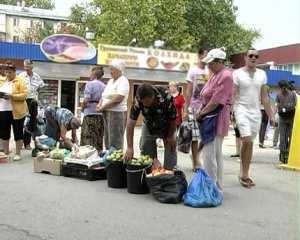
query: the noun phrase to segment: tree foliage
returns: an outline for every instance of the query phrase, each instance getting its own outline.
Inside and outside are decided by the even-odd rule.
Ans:
[[[137,1],[133,0],[114,0],[113,3],[108,0],[94,0],[88,9],[85,5],[76,5],[71,9],[72,13],[70,19],[73,24],[77,27],[77,33],[83,36],[86,27],[95,32],[96,36],[96,42],[111,44],[128,45],[134,37],[137,39],[137,46],[144,47],[152,46],[155,40],[161,40],[165,41],[165,47],[169,49],[179,49],[193,42],[189,36],[187,22],[184,15],[185,11],[184,5],[186,0],[152,0],[141,0]]]
[[[233,4],[233,0],[124,0],[92,0],[90,5],[76,5],[72,8],[71,21],[74,25],[77,34],[83,35],[87,27],[96,33],[96,43],[103,43],[121,45],[128,45],[134,37],[137,39],[137,46],[142,47],[150,47],[156,39],[165,41],[165,48],[177,50],[195,50],[201,44],[205,43],[212,47],[220,47],[224,46],[229,54],[242,51],[249,47],[255,39],[259,37],[259,33],[255,30],[250,29],[246,29],[238,23],[236,19],[237,9]]]
[[[25,0],[25,6],[28,7],[38,8],[47,9],[54,9],[55,5],[53,0]],[[16,5],[17,5],[17,2],[22,2],[22,0],[1,0],[1,4]]]
[[[68,34],[72,34],[76,33],[76,30],[73,24],[61,23],[60,27],[58,29],[54,29],[53,22],[44,22],[44,26],[42,26],[41,22],[35,22],[33,27],[32,28],[28,28],[22,35],[24,38],[20,40],[26,42],[33,42],[38,43],[42,42],[42,40],[49,36],[53,34],[62,34],[60,33]]]
[[[228,53],[234,53],[243,51],[250,47],[254,40],[259,37],[259,33],[255,30],[243,28],[239,23],[238,25],[236,18],[237,8],[233,4],[233,0],[187,0],[187,7],[186,16],[189,28],[189,33],[201,43],[207,43],[211,47],[226,47]]]

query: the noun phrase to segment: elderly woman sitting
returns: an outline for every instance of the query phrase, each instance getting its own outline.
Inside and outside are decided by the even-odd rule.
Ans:
[[[111,66],[111,74],[112,78],[108,82],[102,94],[102,99],[97,106],[97,110],[100,112],[103,112],[104,120],[104,131],[105,145],[106,149],[107,149],[113,146],[117,149],[123,149],[124,137],[127,115],[127,102],[129,90],[129,84],[128,79],[124,76],[125,64],[123,61],[117,60],[113,60]]]

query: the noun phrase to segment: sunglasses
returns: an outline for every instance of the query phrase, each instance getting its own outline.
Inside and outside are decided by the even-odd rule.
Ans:
[[[249,58],[251,59],[252,58],[258,59],[259,57],[259,55],[253,54],[249,54],[248,57]]]

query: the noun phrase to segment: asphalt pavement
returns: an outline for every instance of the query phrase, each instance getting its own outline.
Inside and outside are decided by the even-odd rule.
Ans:
[[[162,204],[153,199],[152,194],[136,195],[127,193],[126,189],[112,189],[107,187],[107,181],[103,180],[93,182],[45,174],[33,173],[33,165],[29,150],[24,152],[22,161],[5,164],[0,164],[0,240],[94,240],[98,239],[125,240],[154,240],[176,239],[203,240],[295,240],[300,239],[299,223],[299,212],[300,174],[296,172],[278,169],[278,151],[271,148],[261,149],[255,144],[254,159],[251,166],[251,174],[257,185],[251,189],[244,189],[238,182],[239,162],[229,156],[235,152],[234,138],[232,133],[224,140],[224,201],[222,205],[216,208],[195,209],[181,204]],[[186,174],[188,181],[192,176],[190,155],[179,153],[178,165]],[[138,147],[139,130],[134,138]],[[164,150],[159,150],[160,157]]]

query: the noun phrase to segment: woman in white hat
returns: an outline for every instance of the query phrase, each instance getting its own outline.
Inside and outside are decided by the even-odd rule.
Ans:
[[[105,145],[106,149],[107,149],[113,146],[117,149],[123,149],[124,137],[127,115],[127,102],[129,91],[129,84],[128,79],[124,76],[125,64],[122,60],[113,60],[110,69],[112,78],[108,82],[102,94],[102,98],[98,105],[97,104],[97,109],[99,112],[103,112],[104,120],[104,131]]]

